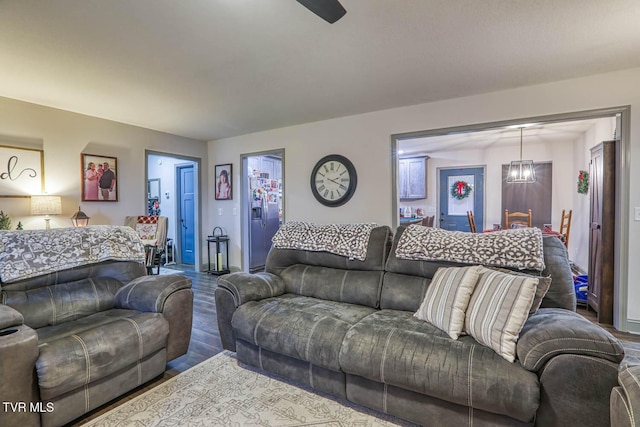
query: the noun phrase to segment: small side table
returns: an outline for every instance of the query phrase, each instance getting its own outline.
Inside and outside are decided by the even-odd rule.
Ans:
[[[229,244],[228,246],[229,237],[225,235],[212,235],[207,237],[208,247],[207,246],[208,264],[208,268],[207,273],[214,275],[221,275],[230,273],[229,266]],[[215,268],[211,269],[211,245],[215,243]],[[223,261],[222,245],[224,248],[226,257],[224,259],[228,265],[224,266]]]

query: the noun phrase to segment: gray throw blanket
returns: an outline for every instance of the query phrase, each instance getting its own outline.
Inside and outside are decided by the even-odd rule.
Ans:
[[[472,233],[446,230],[418,225],[410,225],[403,233],[400,238],[396,249],[396,256],[402,259],[436,261],[448,261],[469,264],[474,264],[541,271],[545,268],[544,262],[542,234],[541,230],[537,228],[523,228],[484,233]]]
[[[139,237],[132,228],[124,226],[90,226],[75,228],[64,228],[48,230],[0,231],[0,282],[9,283],[82,265],[96,263],[109,260],[131,261],[144,263],[145,257],[144,247]]]
[[[282,249],[293,249],[313,251],[323,251],[362,261],[366,259],[367,248],[371,232],[376,225],[372,223],[338,224],[331,224],[323,225],[304,222],[288,222],[283,225],[274,236],[272,240],[274,247]]]

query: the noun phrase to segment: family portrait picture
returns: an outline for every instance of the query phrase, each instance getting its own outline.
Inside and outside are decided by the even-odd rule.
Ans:
[[[232,169],[232,164],[223,164],[215,166],[216,183],[215,188],[215,200],[223,200],[232,199],[232,189],[231,185]]]
[[[82,180],[82,201],[118,201],[117,170],[117,159],[112,157],[88,154],[81,154]]]

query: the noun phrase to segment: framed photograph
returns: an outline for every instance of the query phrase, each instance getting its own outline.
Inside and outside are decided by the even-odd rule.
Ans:
[[[221,164],[219,165],[215,165],[215,175],[216,179],[215,190],[215,200],[232,200],[232,164]]]
[[[82,201],[105,201],[114,202],[118,201],[118,188],[117,179],[118,175],[117,164],[117,159],[113,157],[81,153],[81,164],[82,172],[81,176],[82,186]]]
[[[42,150],[0,145],[0,197],[28,197],[42,194],[44,189],[44,159]]]

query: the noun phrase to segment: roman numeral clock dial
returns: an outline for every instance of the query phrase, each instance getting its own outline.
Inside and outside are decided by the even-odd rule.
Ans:
[[[311,174],[311,190],[316,199],[325,206],[334,207],[340,206],[344,204],[352,197],[356,187],[357,181],[357,177],[355,169],[352,163],[346,157],[334,154],[324,157],[317,162]]]

